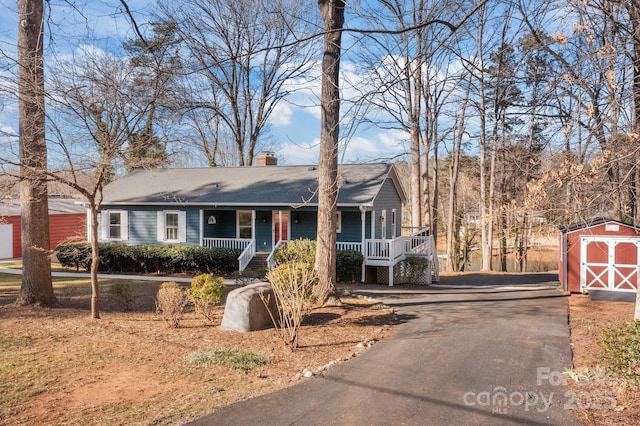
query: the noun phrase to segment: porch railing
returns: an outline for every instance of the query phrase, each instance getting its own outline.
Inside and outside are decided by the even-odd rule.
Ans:
[[[362,243],[356,242],[336,242],[337,250],[351,250],[361,252],[362,248]]]
[[[235,249],[245,250],[248,245],[252,242],[256,243],[251,239],[222,238],[202,238],[202,246],[210,248],[214,248]]]
[[[251,240],[249,244],[246,247],[238,258],[239,266],[239,272],[242,272],[249,264],[255,255],[256,253],[256,245],[255,240]]]
[[[282,245],[287,243],[283,240],[279,240],[274,247],[268,256],[266,261],[268,269],[272,269],[276,267],[275,256],[275,254],[276,250]]]
[[[248,265],[256,254],[256,245],[255,240],[251,239],[220,238],[202,238],[202,246],[210,248],[235,249],[243,250],[238,258],[239,266],[239,272],[242,272]]]
[[[366,260],[383,260],[394,261],[405,255],[405,237],[399,237],[391,240],[385,239],[371,239],[367,240],[365,245],[366,249],[364,255]]]

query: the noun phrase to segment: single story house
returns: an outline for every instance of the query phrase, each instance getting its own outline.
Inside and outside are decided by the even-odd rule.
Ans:
[[[257,158],[257,166],[141,170],[125,176],[106,186],[99,219],[101,241],[115,241],[130,244],[186,244],[242,250],[238,267],[241,272],[260,252],[268,263],[278,245],[294,239],[305,238],[316,239],[317,210],[318,166],[279,166],[271,153]],[[339,193],[337,203],[337,248],[356,250],[364,253],[365,266],[389,268],[389,285],[393,284],[393,267],[410,254],[429,256],[434,242],[427,229],[420,229],[410,235],[402,235],[401,212],[406,196],[393,164],[347,164],[339,166]]]
[[[86,210],[78,199],[64,198],[52,198],[48,199],[49,215],[50,249],[54,250],[60,243],[71,241],[81,241],[87,239],[86,224]],[[22,256],[21,231],[21,210],[20,199],[0,199],[0,259],[18,258]]]
[[[592,298],[625,299],[635,300],[635,294],[637,290],[640,277],[639,271],[640,259],[640,228],[614,220],[605,218],[598,218],[591,221],[560,228],[561,234],[560,248],[559,279],[565,291],[589,293]]]

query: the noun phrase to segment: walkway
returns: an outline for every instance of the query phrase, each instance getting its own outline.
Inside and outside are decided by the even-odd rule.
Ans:
[[[360,292],[382,298],[386,304],[393,306],[405,321],[394,334],[355,359],[330,369],[324,377],[313,378],[277,392],[225,407],[198,421],[194,425],[507,425],[575,425],[564,405],[568,403],[559,373],[572,366],[569,337],[567,301],[557,289],[552,275],[547,274],[509,275],[509,283],[500,275],[476,276],[467,288],[446,288],[450,284],[461,284],[459,279],[443,276],[441,288],[363,286]]]

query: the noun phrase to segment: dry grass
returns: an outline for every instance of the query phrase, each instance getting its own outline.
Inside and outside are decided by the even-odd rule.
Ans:
[[[356,351],[357,344],[369,339],[377,340],[389,334],[398,320],[391,310],[374,308],[375,301],[344,297],[345,307],[314,310],[300,329],[300,348],[293,352],[286,348],[273,329],[246,333],[219,330],[224,307],[218,306],[213,324],[206,324],[190,306],[178,328],[168,328],[155,313],[155,297],[161,282],[129,281],[134,296],[132,312],[122,310],[117,300],[107,297],[112,280],[101,280],[101,320],[90,319],[90,285],[87,279],[55,279],[55,291],[61,306],[54,309],[41,309],[15,306],[14,302],[19,287],[18,276],[0,274],[0,425],[66,424],[71,425],[100,424],[180,424],[199,417],[221,406],[297,383],[301,370],[319,371],[331,361],[350,359]],[[194,353],[219,353],[223,348],[227,358],[241,350],[244,355],[258,353],[268,356],[270,362],[251,369],[238,369],[221,364],[190,364],[188,356]]]

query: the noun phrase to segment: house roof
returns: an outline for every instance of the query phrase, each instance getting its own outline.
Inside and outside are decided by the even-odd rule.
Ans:
[[[597,218],[594,218],[581,223],[572,224],[567,226],[559,226],[561,233],[569,233],[584,229],[590,228],[596,226],[608,223],[615,223],[629,228],[636,229],[640,230],[640,228],[637,228],[632,225],[616,220],[608,218],[601,217]]]
[[[64,198],[49,198],[48,203],[49,213],[50,215],[63,214],[71,214],[86,213],[86,208],[83,207],[80,199]],[[21,205],[19,199],[11,198],[4,199],[0,199],[0,216],[21,216]]]
[[[138,171],[122,177],[105,187],[103,205],[198,205],[273,206],[282,205],[297,207],[305,205],[317,205],[318,166],[256,166],[252,167],[223,167],[205,168],[159,169]],[[391,178],[403,202],[407,201],[406,196],[392,164],[375,163],[371,164],[347,164],[339,166],[340,191],[337,204],[344,206],[371,205],[387,178]]]

